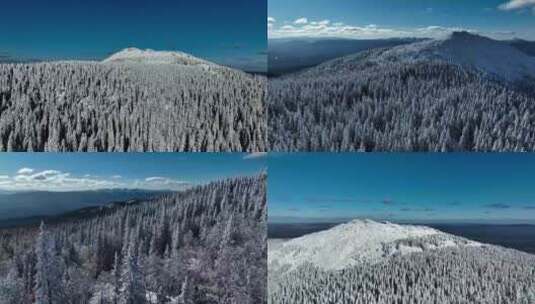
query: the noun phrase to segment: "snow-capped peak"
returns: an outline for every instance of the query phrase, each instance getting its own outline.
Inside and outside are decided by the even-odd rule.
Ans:
[[[278,240],[271,240],[269,244],[268,257],[268,264],[275,269],[284,269],[288,271],[304,264],[309,263],[325,270],[339,270],[364,263],[376,263],[391,256],[441,248],[446,247],[479,244],[455,236],[444,233],[430,227],[409,225],[400,225],[386,222],[382,223],[371,220],[355,220],[348,223],[336,226],[328,230],[310,234],[286,241]]]
[[[193,65],[214,65],[212,63],[182,52],[172,51],[157,51],[149,49],[143,50],[136,48],[127,48],[112,55],[103,61],[103,63],[135,62],[138,63],[161,64],[170,64]]]
[[[379,59],[391,59],[411,61],[426,60],[441,60],[464,66],[469,66],[492,76],[511,81],[521,80],[526,77],[530,77],[535,78],[535,58],[527,55],[504,41],[500,41],[463,31],[464,32],[454,32],[441,39],[431,40],[395,47],[382,53]]]

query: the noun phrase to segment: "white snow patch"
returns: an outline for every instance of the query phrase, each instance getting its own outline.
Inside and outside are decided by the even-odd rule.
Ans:
[[[412,253],[423,252],[423,249],[418,247],[409,246],[405,245],[400,245],[398,251],[400,254],[404,255]]]
[[[151,304],[158,304],[162,303],[160,298],[160,301],[159,302],[157,293],[151,291],[147,291],[146,294],[146,298],[148,303]],[[179,304],[179,297],[166,297],[165,302],[163,303],[172,304]]]

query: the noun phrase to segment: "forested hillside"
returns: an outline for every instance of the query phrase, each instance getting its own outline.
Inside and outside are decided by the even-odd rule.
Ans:
[[[347,304],[438,303],[532,304],[535,300],[535,256],[519,251],[476,242],[423,226],[401,225],[363,220],[357,220],[339,225],[327,230],[288,240],[270,239],[268,247],[269,291],[268,304],[318,303]]]
[[[265,174],[257,177],[244,177],[217,182],[153,200],[137,203],[114,205],[84,219],[77,219],[51,225],[42,224],[40,228],[35,227],[0,230],[0,303],[19,304],[28,303],[109,303],[176,303],[184,304],[201,303],[265,303],[267,295],[265,279],[267,275],[266,257],[266,203]]]
[[[276,304],[317,303],[357,304],[426,303],[474,303],[497,304],[507,303],[530,304],[535,302],[535,256],[516,251],[493,247],[468,247],[459,249],[448,248],[424,253],[417,253],[405,256],[397,256],[380,264],[366,265],[340,271],[324,271],[312,266],[303,266],[298,270],[282,277],[274,284],[270,285],[269,303]]]
[[[426,41],[394,48],[373,50],[337,59],[302,72],[269,80],[268,89],[269,144],[274,151],[535,151],[535,86],[532,78],[525,76],[535,73],[530,67],[535,66],[535,57],[530,57],[508,45],[463,33],[459,33],[444,41]],[[480,43],[479,49],[486,49],[489,44],[488,58],[480,58],[467,51],[463,53],[462,48],[467,45],[473,46]],[[516,58],[507,55],[506,51],[510,51]],[[474,58],[473,68],[469,62]],[[504,58],[496,63],[495,58]]]
[[[265,78],[218,66],[144,62],[138,61],[82,62],[65,62],[22,64],[0,64],[0,151],[217,151],[266,151],[266,119],[263,105],[265,94]]]

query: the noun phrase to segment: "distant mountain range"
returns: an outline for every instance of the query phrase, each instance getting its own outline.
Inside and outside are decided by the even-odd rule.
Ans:
[[[353,54],[358,52],[376,48],[389,47],[411,43],[424,40],[415,38],[403,39],[377,39],[363,40],[330,38],[283,38],[279,39],[270,39],[268,42],[268,74],[271,76],[277,76],[297,71],[306,68],[314,66],[326,61],[343,56]]]
[[[526,54],[530,56],[535,56],[535,41],[529,41],[521,39],[514,39],[507,42],[511,45],[520,50]]]
[[[0,193],[0,227],[16,225],[22,222],[31,222],[28,218],[37,218],[45,216],[54,216],[90,207],[101,206],[106,206],[113,202],[119,202],[133,200],[145,200],[171,193],[171,191],[162,191],[119,189],[108,189],[106,190],[63,192],[29,191],[30,192],[8,192]]]

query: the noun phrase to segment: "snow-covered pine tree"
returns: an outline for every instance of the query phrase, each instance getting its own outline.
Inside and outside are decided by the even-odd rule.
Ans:
[[[22,304],[24,299],[24,289],[23,282],[19,275],[16,264],[12,263],[9,270],[8,275],[4,278],[0,279],[0,304]]]
[[[122,268],[120,292],[118,298],[118,304],[141,304],[146,303],[146,294],[144,278],[141,267],[138,262],[138,257],[136,247],[137,243],[133,237],[128,246],[127,254],[124,258]]]
[[[225,151],[246,152],[265,151],[267,143],[266,132],[267,124],[264,106],[266,79],[261,76],[250,75],[240,71],[224,68],[208,71],[198,67],[173,64],[166,65],[83,62],[49,62],[25,64],[0,64],[0,151],[59,151],[144,152],[151,151],[168,152]]]
[[[224,293],[226,299],[242,299],[247,303],[266,303],[266,292],[267,254],[265,240],[267,236],[265,188],[266,175],[257,176],[236,178],[214,182],[157,198],[132,202],[116,203],[105,208],[97,208],[84,212],[84,217],[62,218],[48,224],[46,229],[32,226],[0,230],[0,282],[7,277],[8,271],[1,266],[15,264],[22,283],[23,293],[20,304],[34,304],[36,294],[42,299],[51,294],[49,277],[54,276],[64,285],[53,289],[64,293],[65,299],[62,303],[88,303],[92,301],[112,301],[117,304],[115,296],[129,294],[133,286],[140,286],[133,297],[157,299],[163,303],[175,301],[179,298],[187,275],[193,303],[218,304],[218,297]],[[158,252],[157,240],[167,234],[161,248],[166,248],[162,255]],[[51,262],[58,265],[59,272],[43,271]],[[233,240],[222,244],[226,230]],[[102,264],[100,272],[94,271],[97,264]],[[222,291],[220,282],[229,282]],[[156,264],[159,271],[148,271]],[[227,229],[230,221],[233,230]],[[247,269],[252,271],[247,277]]]
[[[56,251],[54,239],[51,237],[46,229],[44,222],[42,222],[40,228],[40,232],[36,242],[35,249],[37,259],[35,279],[35,304],[47,304],[62,303],[64,300],[64,291],[62,279],[62,266],[61,262],[58,258]]]

